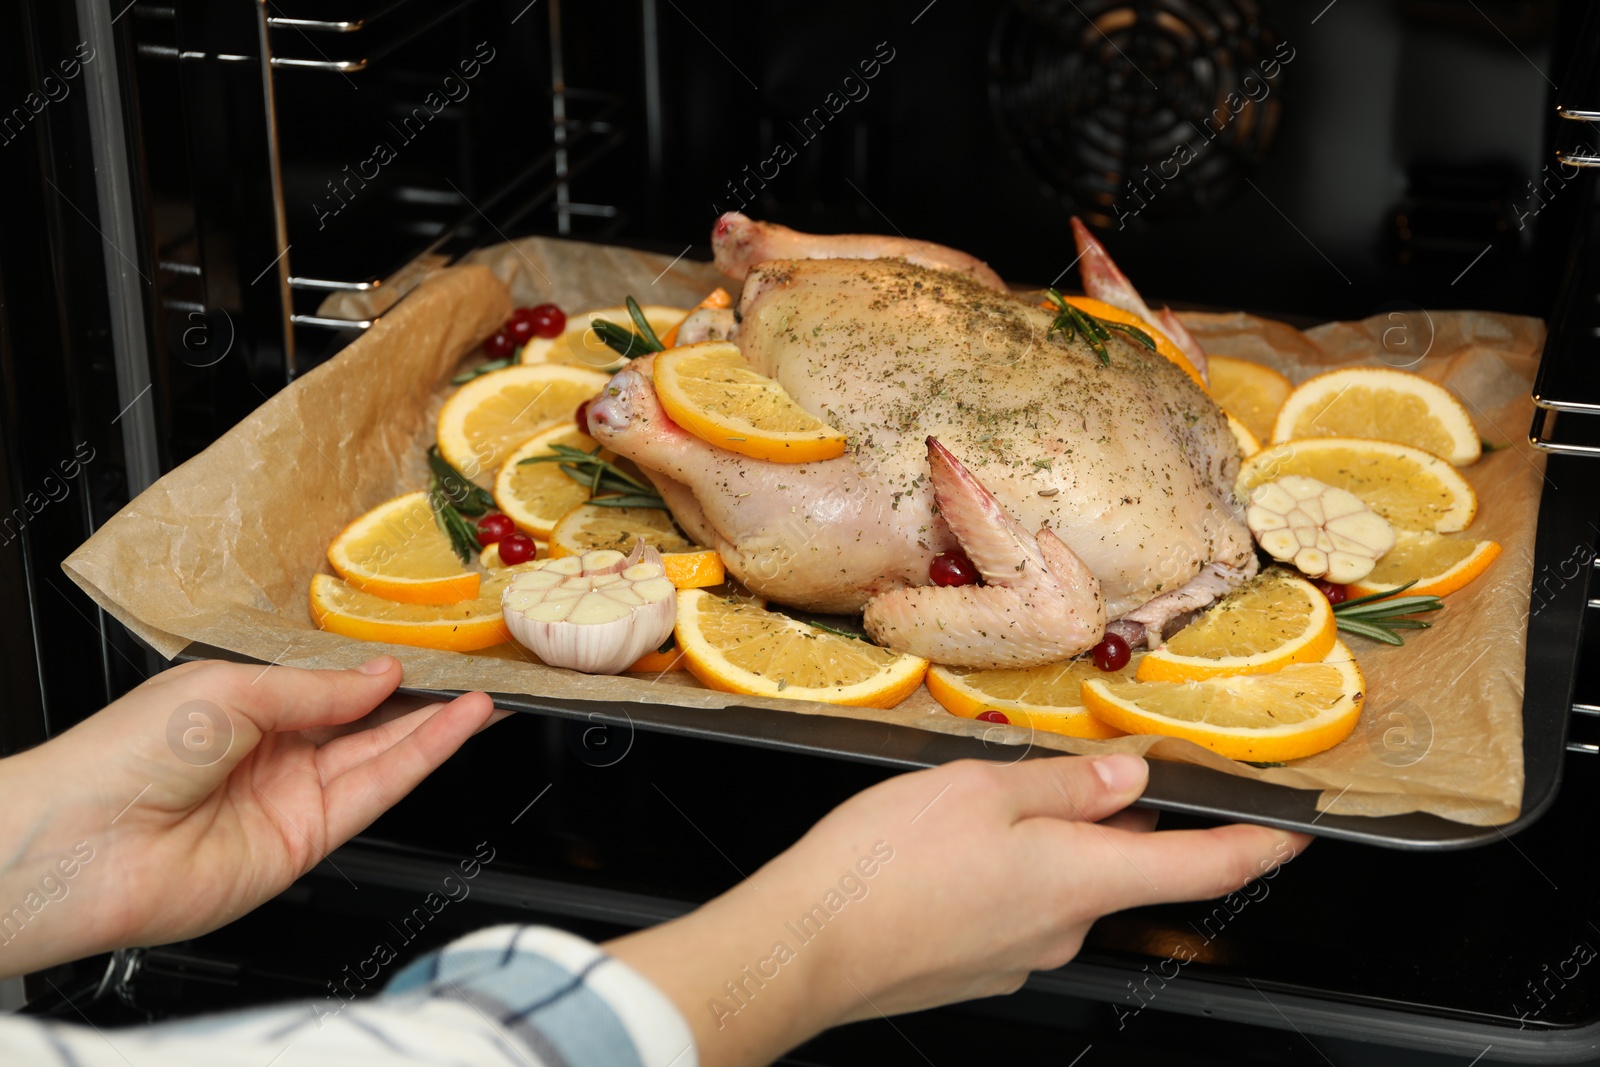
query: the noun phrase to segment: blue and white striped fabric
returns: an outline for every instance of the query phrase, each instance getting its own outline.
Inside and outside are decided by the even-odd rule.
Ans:
[[[0,1064],[59,1067],[332,1067],[336,1065],[465,1065],[491,1067],[698,1067],[698,1058],[687,1023],[673,1004],[645,978],[582,938],[548,927],[502,926],[476,932],[412,963],[395,976],[380,996],[348,1003],[335,1013],[311,1001],[136,1028],[108,1030],[20,1017],[0,1018]]]

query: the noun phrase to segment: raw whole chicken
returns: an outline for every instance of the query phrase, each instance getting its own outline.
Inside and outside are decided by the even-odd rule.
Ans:
[[[897,238],[815,237],[729,215],[712,233],[720,267],[745,281],[736,317],[713,324],[759,371],[776,379],[802,407],[850,435],[850,449],[839,459],[805,464],[763,462],[720,449],[680,429],[661,411],[650,382],[650,359],[635,360],[587,410],[592,435],[645,470],[688,535],[720,551],[731,574],[772,601],[818,612],[863,613],[868,632],[887,646],[952,665],[1019,668],[1062,660],[1096,645],[1109,627],[1134,641],[1158,641],[1168,622],[1208,603],[1254,571],[1253,541],[1231,492],[1241,457],[1222,413],[1176,364],[1114,331],[1103,362],[1084,339],[1053,330],[1054,312],[1002,288],[989,268],[961,252]],[[1092,295],[1158,321],[1086,230],[1085,283]],[[931,584],[929,567],[936,554],[964,550],[983,576],[984,585],[942,587]]]

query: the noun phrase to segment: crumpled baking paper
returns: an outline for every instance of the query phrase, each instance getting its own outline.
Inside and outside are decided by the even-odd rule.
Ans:
[[[1349,639],[1369,684],[1362,723],[1346,743],[1286,767],[1258,768],[1226,760],[1186,741],[1144,736],[1094,743],[949,716],[923,689],[890,711],[708,692],[685,672],[649,677],[591,677],[541,665],[512,645],[473,655],[363,643],[315,629],[307,605],[310,576],[327,570],[325,547],[348,522],[385,499],[426,486],[425,454],[439,405],[460,362],[519,305],[551,301],[571,310],[617,305],[630,293],[644,303],[690,306],[724,280],[708,264],[577,242],[532,238],[475,252],[464,265],[435,272],[349,347],[272,398],[207,449],[141,494],[69,557],[63,567],[97,602],[165,656],[200,641],[269,662],[304,667],[349,667],[385,651],[404,662],[406,685],[641,704],[660,703],[715,708],[738,704],[812,715],[845,716],[1074,753],[1134,751],[1320,793],[1321,810],[1371,817],[1421,811],[1476,825],[1504,824],[1518,815],[1523,785],[1521,718],[1526,627],[1543,462],[1520,432],[1532,420],[1529,392],[1545,332],[1537,320],[1497,314],[1442,312],[1329,324],[1305,332],[1245,314],[1182,316],[1208,351],[1265,361],[1298,382],[1324,369],[1353,364],[1404,366],[1452,388],[1465,402],[1485,440],[1508,446],[1464,470],[1483,506],[1468,534],[1500,542],[1505,551],[1481,579],[1449,597],[1432,630],[1411,633],[1401,649]]]

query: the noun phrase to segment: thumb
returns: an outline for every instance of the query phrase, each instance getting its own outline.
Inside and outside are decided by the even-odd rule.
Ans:
[[[1141,794],[1148,780],[1148,766],[1141,757],[1126,752],[1097,757],[1067,757],[1023,760],[1002,769],[1000,773],[1009,780],[1015,801],[1015,819],[1043,817],[1086,822],[1097,822],[1123,809]]]

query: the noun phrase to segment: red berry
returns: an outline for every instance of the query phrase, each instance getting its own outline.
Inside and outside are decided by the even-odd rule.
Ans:
[[[532,538],[522,532],[513,532],[498,541],[500,561],[507,566],[514,566],[533,558],[536,553],[536,545]]]
[[[525,344],[536,336],[535,324],[530,318],[515,315],[502,326],[502,332],[506,333],[518,345]]]
[[[506,537],[517,532],[515,524],[508,516],[498,513],[491,513],[482,517],[477,524],[477,539],[480,545],[486,547],[490,544],[502,541]]]
[[[589,408],[592,402],[592,397],[591,400],[584,400],[577,408],[575,414],[575,419],[578,429],[586,435],[589,431],[587,420]]]
[[[1346,601],[1349,595],[1347,586],[1329,582],[1323,579],[1314,580],[1315,586],[1325,595],[1331,605],[1336,606]]]
[[[506,358],[512,355],[516,347],[516,341],[503,329],[488,337],[482,344],[484,352],[493,360]]]
[[[959,586],[977,584],[979,577],[976,567],[964,552],[958,551],[938,554],[930,564],[929,571],[930,578],[934,584],[941,586]]]
[[[1127,665],[1131,657],[1131,650],[1126,640],[1113,633],[1107,633],[1099,644],[1093,647],[1092,656],[1095,664],[1100,670],[1109,672],[1119,670]]]
[[[1003,713],[997,710],[988,710],[980,713],[976,717],[977,720],[1005,725],[1009,725],[1011,720]]]
[[[555,304],[541,304],[528,310],[528,316],[536,335],[543,338],[555,338],[564,331],[567,319],[563,311]]]

